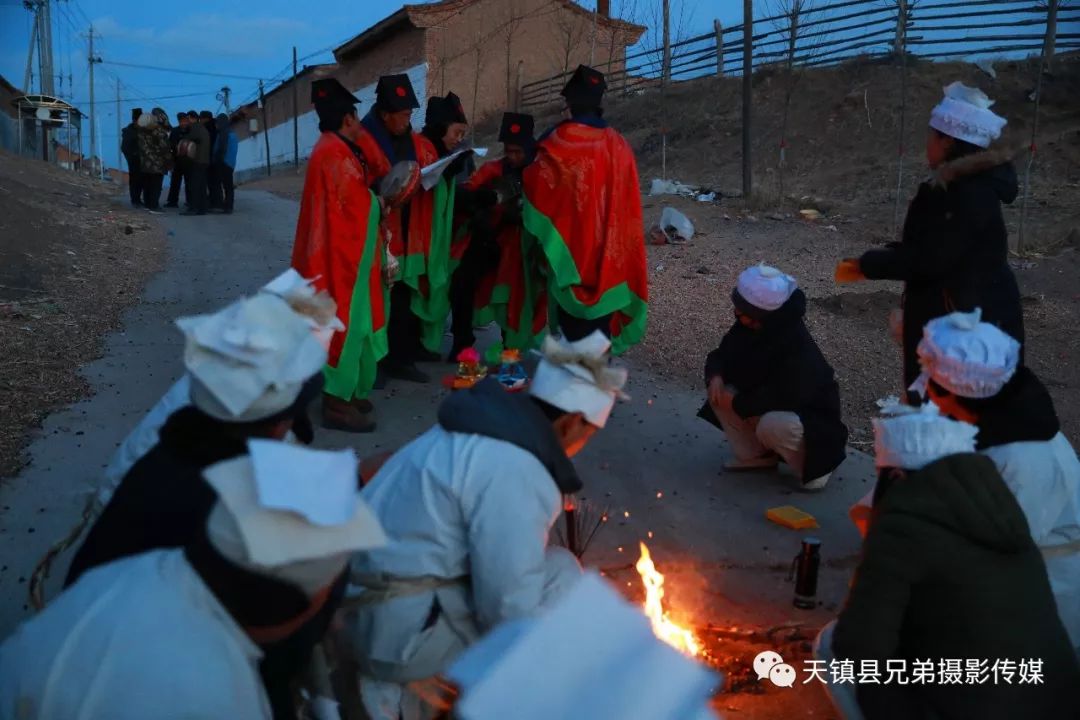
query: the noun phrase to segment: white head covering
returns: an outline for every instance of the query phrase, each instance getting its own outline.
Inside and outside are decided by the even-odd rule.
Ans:
[[[262,293],[251,298],[242,299],[213,314],[181,318],[175,322],[186,337],[184,363],[191,377],[191,402],[212,417],[229,422],[249,422],[270,417],[286,409],[296,400],[304,383],[315,375],[326,362],[327,350],[311,331],[309,319],[293,311],[285,300],[273,295]]]
[[[967,142],[985,149],[995,140],[999,138],[1008,121],[989,110],[995,102],[979,89],[969,87],[958,81],[944,88],[945,98],[931,111],[930,127],[953,138]]]
[[[763,263],[746,269],[738,277],[737,290],[740,296],[753,306],[769,312],[777,310],[787,302],[798,286],[795,279],[775,268]]]
[[[875,464],[877,468],[893,467],[908,470],[918,470],[944,457],[956,454],[975,452],[978,428],[965,422],[955,421],[941,415],[939,408],[930,401],[918,408],[897,404],[886,406],[882,411],[883,418],[872,420],[875,437]]]
[[[530,394],[568,413],[580,412],[590,424],[603,429],[617,398],[628,399],[621,391],[627,379],[626,369],[613,368],[608,365],[608,353],[612,344],[598,329],[582,340],[571,342],[547,336],[542,347],[542,356],[530,386]]]
[[[1014,375],[1019,363],[1020,343],[995,326],[981,321],[981,310],[977,309],[970,313],[955,313],[930,321],[924,328],[923,338],[918,345],[917,351],[923,372],[915,384],[916,389],[923,387],[927,379],[931,379],[950,392],[965,398],[983,399],[995,396]]]
[[[306,317],[319,340],[325,347],[329,348],[333,333],[345,330],[345,326],[337,317],[337,306],[332,297],[326,291],[317,291],[314,286],[314,280],[304,279],[294,268],[290,268],[264,286],[260,291],[280,297],[286,301],[294,311]]]
[[[583,576],[563,598],[537,618],[517,621],[498,627],[464,652],[450,668],[448,676],[462,691],[454,713],[463,720],[493,720],[500,717],[521,720],[594,720],[598,718],[619,718],[623,720],[699,720],[716,717],[708,708],[708,699],[722,678],[656,638],[646,617],[593,572]]]
[[[259,574],[284,580],[301,587],[310,597],[331,583],[342,570],[352,552],[386,545],[386,537],[377,518],[359,496],[356,456],[351,450],[332,452],[312,450],[276,441],[252,440],[248,443],[249,455],[216,464],[203,472],[219,498],[206,523],[210,543],[228,560]]]

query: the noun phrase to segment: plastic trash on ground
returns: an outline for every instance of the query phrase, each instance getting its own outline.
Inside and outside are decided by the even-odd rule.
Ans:
[[[694,237],[695,229],[693,224],[682,212],[670,207],[665,207],[662,212],[659,223],[659,227],[669,242],[675,242],[676,238],[683,241],[688,241]]]
[[[659,179],[653,179],[651,184],[649,193],[651,196],[670,195],[682,195],[695,198],[698,194],[696,190],[682,183],[676,181]]]
[[[717,196],[715,192],[709,192],[700,194],[696,197],[698,202],[709,203],[715,201]]]

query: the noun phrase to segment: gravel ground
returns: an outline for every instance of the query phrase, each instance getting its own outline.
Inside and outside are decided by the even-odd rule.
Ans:
[[[888,333],[888,311],[899,306],[901,284],[878,282],[838,287],[833,280],[834,266],[839,258],[854,256],[887,237],[864,229],[871,224],[859,218],[832,215],[811,223],[797,218],[796,212],[748,211],[737,204],[702,203],[678,197],[644,198],[646,223],[657,223],[662,207],[669,205],[685,213],[695,223],[698,233],[690,243],[650,247],[650,326],[645,342],[630,355],[662,376],[700,389],[705,355],[715,347],[732,322],[730,294],[741,269],[764,260],[795,276],[808,297],[807,325],[835,369],[841,387],[843,406],[853,445],[865,450],[871,447],[870,417],[876,412],[876,401],[901,390],[901,354]],[[1080,321],[1080,296],[1074,286],[1079,258],[1070,247],[1055,257],[1034,257],[1013,261],[1024,293],[1030,364],[1051,389],[1067,435],[1075,442],[1080,438],[1080,344],[1071,329]]]

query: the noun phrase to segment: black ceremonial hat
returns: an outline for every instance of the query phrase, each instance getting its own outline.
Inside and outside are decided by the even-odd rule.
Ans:
[[[360,103],[360,100],[351,93],[335,78],[324,78],[313,81],[311,87],[311,102],[317,108],[332,108],[337,107],[348,108]]]
[[[607,85],[604,75],[595,69],[580,64],[560,94],[566,98],[569,103],[585,105],[599,108]]]
[[[468,120],[465,113],[461,100],[455,93],[449,92],[445,98],[445,109],[450,122],[457,123],[468,124]]]
[[[376,98],[379,109],[389,112],[396,112],[404,110],[410,110],[420,107],[411,83],[407,75],[403,74],[380,76],[376,89]]]
[[[528,145],[534,141],[534,134],[535,124],[533,115],[510,112],[503,114],[502,123],[498,139],[500,142],[524,146]]]

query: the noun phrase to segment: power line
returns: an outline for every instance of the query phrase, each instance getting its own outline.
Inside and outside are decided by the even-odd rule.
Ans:
[[[258,77],[230,74],[197,71],[185,69],[146,65],[116,61],[105,60],[104,63],[110,65],[140,69],[174,73],[231,79],[259,80],[264,79]]]
[[[212,90],[211,91],[192,93],[171,95],[150,97],[143,95],[139,97],[125,98],[121,98],[119,102],[132,103],[140,103],[146,101],[156,101],[183,98],[196,97],[201,97],[213,95],[216,91]],[[85,99],[78,101],[72,101],[71,104],[76,105],[87,102]],[[122,81],[122,84],[130,89],[135,90],[127,83]],[[115,100],[110,101],[115,103]]]

